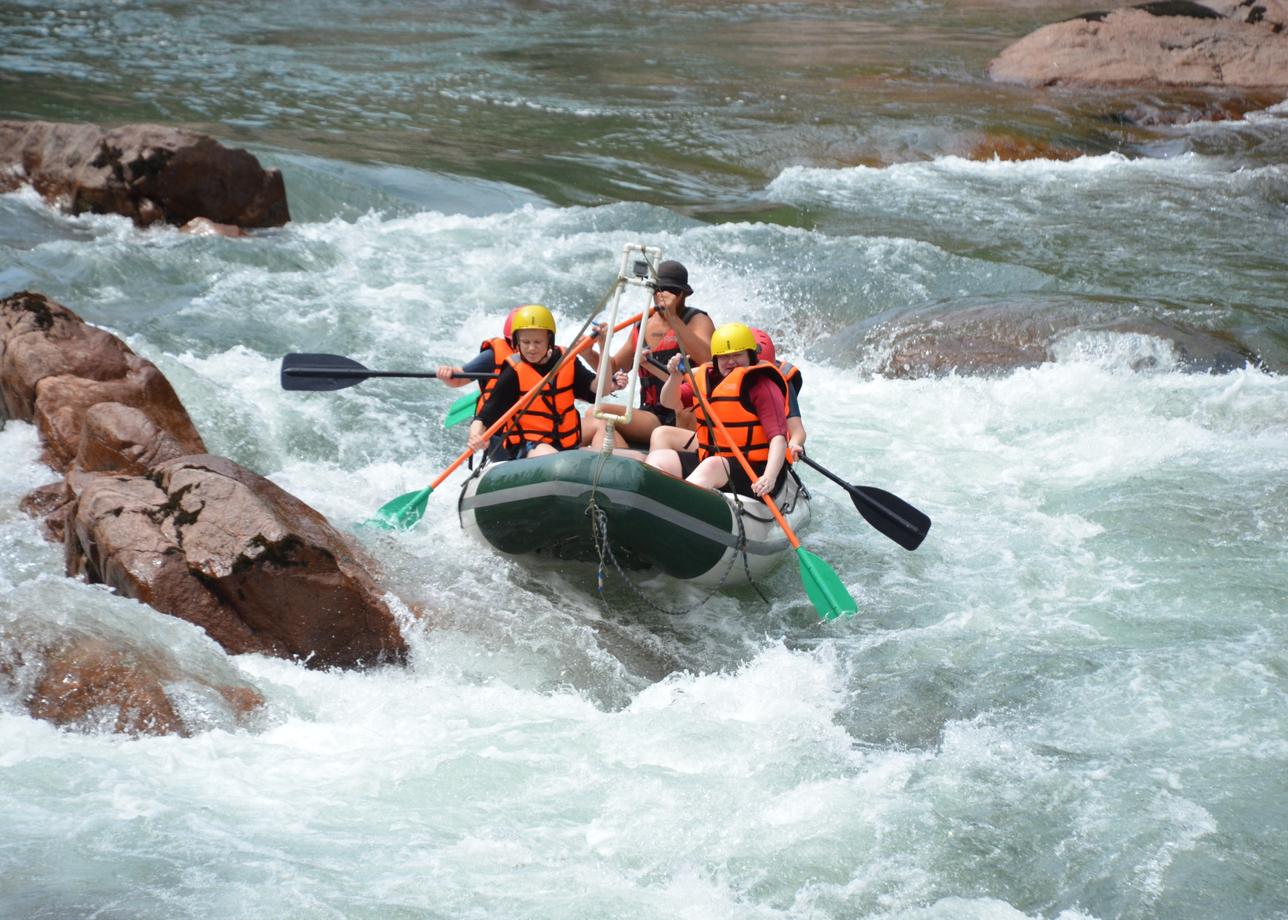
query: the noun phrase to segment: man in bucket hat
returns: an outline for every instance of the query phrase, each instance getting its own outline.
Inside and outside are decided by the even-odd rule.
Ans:
[[[715,330],[714,322],[706,312],[686,305],[686,298],[694,293],[688,282],[688,269],[678,261],[666,260],[658,265],[654,294],[655,312],[644,322],[645,357],[651,356],[664,367],[671,357],[681,352],[687,355],[692,365],[697,366],[710,360],[710,338]],[[659,402],[659,394],[668,374],[645,360],[640,368],[639,406],[632,414],[631,423],[615,425],[615,432],[631,444],[646,448],[653,430],[662,424],[675,425],[676,413]],[[612,357],[612,370],[629,370],[633,362],[638,325],[627,341]],[[583,429],[592,448],[601,448],[605,424],[588,412],[583,420]],[[599,358],[596,354],[591,360],[593,367]]]

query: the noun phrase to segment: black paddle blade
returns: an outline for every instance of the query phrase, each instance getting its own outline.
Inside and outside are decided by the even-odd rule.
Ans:
[[[368,370],[361,364],[346,357],[331,354],[291,353],[283,357],[281,369],[281,385],[283,389],[297,391],[322,391],[337,390],[355,385],[370,376]]]
[[[856,508],[866,521],[881,533],[907,550],[915,550],[925,538],[931,525],[930,517],[897,496],[879,488],[868,486],[857,486],[847,482],[802,452],[798,459],[839,485],[849,493]]]
[[[847,489],[857,510],[871,526],[908,551],[915,550],[924,540],[931,526],[931,520],[929,516],[892,493],[872,486],[857,486],[850,484]]]

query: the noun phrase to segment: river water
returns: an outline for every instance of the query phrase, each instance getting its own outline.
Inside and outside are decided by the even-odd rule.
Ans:
[[[57,730],[0,696],[0,916],[31,918],[297,917],[302,918],[1184,918],[1288,916],[1288,228],[1288,106],[1175,125],[1150,113],[1211,110],[1220,97],[1039,93],[988,84],[983,68],[1010,41],[1086,6],[997,0],[627,4],[556,2],[41,3],[0,5],[0,117],[106,123],[153,121],[203,129],[283,170],[294,221],[245,241],[136,229],[120,218],[59,216],[26,191],[0,197],[0,293],[37,289],[122,337],[172,380],[212,450],[269,476],[348,530],[386,500],[431,480],[463,447],[439,422],[457,392],[430,381],[376,381],[327,395],[281,392],[277,364],[287,351],[342,352],[374,368],[419,369],[466,358],[518,302],[548,303],[565,333],[580,326],[612,281],[623,244],[642,241],[689,265],[697,306],[764,327],[804,372],[811,455],[849,480],[894,491],[935,519],[928,541],[908,554],[867,526],[841,490],[809,472],[816,518],[803,543],[839,573],[858,601],[857,617],[820,623],[790,562],[755,590],[725,592],[688,611],[702,595],[661,579],[610,580],[601,599],[590,568],[528,568],[471,544],[456,523],[454,479],[436,492],[420,528],[397,536],[355,530],[401,602],[423,609],[408,668],[332,674],[257,656],[226,657],[194,627],[62,576],[62,555],[15,506],[28,489],[49,480],[32,426],[12,421],[0,433],[0,619],[155,644],[196,672],[253,682],[269,703],[255,726],[204,713],[210,729],[185,740]],[[886,376],[900,320],[946,321],[990,305],[1026,318],[1074,318],[1040,367]],[[1238,358],[1198,367],[1162,328],[1229,344]],[[977,157],[999,139],[1052,153],[1020,162]]]

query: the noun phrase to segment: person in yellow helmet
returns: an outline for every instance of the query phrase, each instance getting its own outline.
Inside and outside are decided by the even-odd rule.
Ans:
[[[799,406],[799,394],[803,380],[800,370],[791,363],[777,358],[776,349],[771,337],[761,329],[750,327],[758,345],[757,356],[759,360],[775,365],[788,383],[788,393],[789,403],[787,416],[788,436],[787,460],[794,463],[803,452],[807,436]],[[650,450],[672,448],[678,451],[696,450],[697,434],[695,428],[676,425],[663,425],[655,429],[650,439]],[[695,399],[692,388],[686,379],[681,385],[680,396],[682,406],[689,408],[693,406]]]
[[[515,415],[502,433],[502,444],[493,446],[489,453],[492,459],[515,459],[577,448],[581,443],[581,418],[573,399],[594,401],[598,376],[578,359],[564,362],[528,406]],[[511,342],[516,352],[506,360],[489,397],[471,422],[467,444],[475,452],[489,446],[482,436],[485,431],[548,375],[563,356],[564,350],[555,345],[556,323],[547,307],[533,304],[522,307],[513,314],[511,325]],[[610,388],[614,392],[624,387],[628,381],[625,373],[617,372]]]
[[[776,366],[758,359],[756,339],[749,327],[740,323],[728,323],[715,330],[710,340],[711,361],[693,370],[693,384],[699,397],[694,408],[698,423],[696,453],[668,448],[650,451],[646,463],[698,485],[759,497],[777,490],[782,482],[787,444],[788,385]],[[675,355],[668,364],[668,378],[660,393],[663,404],[677,410],[682,405],[680,391],[684,381],[680,366],[681,356]],[[729,438],[752,467],[756,477],[748,477],[736,457]],[[707,416],[708,409],[724,426],[728,435],[721,433]]]

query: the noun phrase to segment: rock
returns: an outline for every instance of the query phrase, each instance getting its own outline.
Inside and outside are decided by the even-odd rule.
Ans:
[[[0,391],[15,417],[35,422],[42,437],[46,461],[67,474],[64,482],[34,490],[22,503],[29,513],[44,515],[47,533],[64,543],[68,573],[106,584],[157,609],[196,623],[229,652],[259,652],[303,659],[313,666],[349,666],[403,658],[407,650],[393,615],[362,559],[318,513],[265,479],[228,460],[209,455],[190,417],[160,371],[111,335],[84,324],[73,312],[37,294],[25,292],[0,301]]]
[[[972,305],[958,301],[926,307],[861,323],[852,333],[838,336],[838,347],[878,355],[876,372],[895,378],[923,378],[949,374],[976,375],[1000,374],[1057,360],[1057,349],[1074,334],[1085,333],[1138,334],[1169,343],[1180,368],[1198,372],[1222,372],[1260,363],[1260,358],[1240,343],[1220,333],[1182,326],[1162,318],[1139,315],[1132,309],[1117,309],[1115,305],[1055,300],[1012,304],[991,302]]]
[[[76,495],[65,479],[38,487],[24,497],[20,503],[20,509],[31,516],[42,519],[46,537],[55,542],[64,542],[66,521]]]
[[[200,626],[230,653],[259,652],[301,659],[311,667],[349,666],[403,659],[407,650],[395,619],[365,567],[348,544],[317,512],[265,479],[222,457],[197,456],[168,461],[156,467],[148,477],[94,477],[80,492],[66,530],[67,570]]]
[[[136,409],[150,425],[144,432],[135,418],[136,434],[147,439],[134,450],[135,459],[161,450],[167,457],[205,452],[205,445],[176,393],[155,365],[137,355],[115,336],[86,324],[69,309],[38,294],[22,292],[0,300],[0,390],[10,417],[35,423],[43,436],[45,461],[60,471],[66,470],[80,450],[81,435],[87,413],[99,403],[111,402]],[[94,469],[102,468],[103,459],[96,459]],[[117,450],[126,449],[118,440]]]
[[[181,232],[202,236],[221,236],[231,238],[243,238],[249,235],[239,227],[234,225],[217,223],[204,217],[198,217],[187,222],[180,228]]]
[[[129,217],[141,226],[163,221],[180,227],[202,217],[215,224],[244,228],[279,227],[290,221],[281,171],[263,168],[255,157],[245,150],[227,148],[208,135],[157,125],[139,124],[107,129],[95,125],[40,122],[0,121],[0,192],[11,191],[23,183],[32,185],[46,200],[69,213],[115,213]]]
[[[110,403],[134,408],[148,423],[147,430],[136,433],[155,442],[164,436],[165,447],[159,443],[135,445],[136,458],[141,457],[149,450],[164,450],[171,456],[206,452],[204,444],[184,406],[164,375],[151,363],[131,353],[128,359],[130,368],[122,378],[108,381],[90,380],[81,377],[63,376],[45,378],[37,386],[37,402],[34,420],[43,440],[45,462],[59,471],[66,470],[81,449],[82,434],[87,414],[99,404]]]
[[[61,602],[60,593],[44,588],[40,593],[44,604],[19,611],[0,611],[0,695],[11,698],[33,716],[73,730],[187,736],[209,728],[248,728],[259,722],[264,700],[258,689],[246,682],[214,644],[159,622],[161,616],[123,601],[111,612],[83,610],[75,601]]]
[[[1166,0],[1102,13],[1089,13],[1074,19],[1045,26],[1006,48],[988,67],[988,76],[995,81],[1036,86],[1232,87],[1244,89],[1288,88],[1288,0],[1267,0],[1260,2],[1199,4],[1185,0]]]
[[[1057,146],[1043,141],[1010,135],[996,135],[984,138],[974,145],[965,156],[969,159],[979,161],[1001,160],[1006,161],[1022,161],[1040,159],[1062,161],[1069,161],[1084,155],[1082,151],[1067,147]]]
[[[181,670],[171,657],[113,645],[99,638],[81,637],[44,653],[42,675],[27,699],[30,715],[59,725],[86,730],[102,729],[135,735],[193,734],[195,726],[189,725],[167,691],[181,680]],[[198,685],[218,695],[239,721],[264,704],[258,691],[248,685]]]
[[[205,452],[199,441],[182,441],[154,422],[152,417],[137,408],[114,402],[98,402],[86,410],[73,466],[78,471],[142,475],[161,463],[186,455]]]
[[[34,421],[37,383],[48,377],[67,375],[93,380],[114,380],[125,376],[130,366],[126,356],[134,354],[118,339],[107,332],[88,325],[72,311],[40,294],[23,291],[0,300],[0,393],[8,417],[24,421]]]

